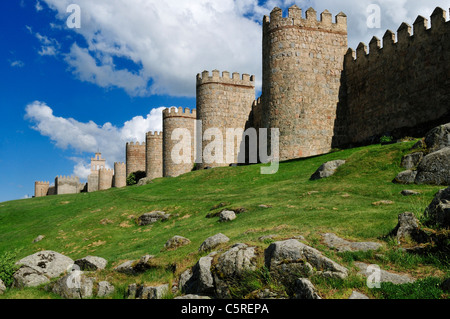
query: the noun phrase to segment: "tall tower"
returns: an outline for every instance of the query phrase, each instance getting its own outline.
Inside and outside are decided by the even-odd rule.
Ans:
[[[93,192],[98,191],[99,179],[99,170],[103,168],[106,168],[106,160],[102,158],[101,153],[96,153],[94,158],[91,158],[91,173],[88,177],[88,192]]]
[[[132,142],[126,144],[126,175],[127,177],[132,173],[139,171],[146,171],[146,145],[144,141],[141,145],[138,141],[137,143]]]
[[[263,82],[262,105],[263,126],[267,128],[278,128],[280,132],[280,160],[285,160],[322,154],[331,150],[333,131],[335,121],[345,54],[347,50],[347,16],[340,12],[333,23],[331,13],[326,10],[322,13],[318,22],[316,11],[311,8],[306,11],[306,18],[302,18],[302,10],[294,5],[289,10],[288,17],[283,18],[281,8],[276,8],[271,12],[270,17],[265,16],[263,22]]]
[[[35,196],[36,198],[48,196],[49,188],[49,182],[44,182],[36,181],[35,184]]]
[[[147,146],[146,155],[146,172],[147,178],[154,179],[163,177],[163,132],[148,132],[146,135],[146,148]]]
[[[98,191],[111,189],[113,185],[113,182],[114,170],[112,169],[103,168],[99,170],[99,179],[98,190],[100,190]]]
[[[175,177],[192,171],[194,167],[195,157],[196,109],[192,109],[192,113],[187,107],[184,111],[182,107],[177,108],[173,107],[172,108],[163,110],[163,177]],[[176,129],[183,129],[189,132],[189,136],[177,136],[173,134]],[[185,154],[182,150],[186,150]]]
[[[127,187],[126,186],[126,178],[127,180],[126,171],[126,164],[124,163],[120,163],[116,162],[115,164],[114,162],[114,173],[113,186],[117,188]]]
[[[203,163],[199,165],[200,168],[209,167],[228,166],[229,164],[238,163],[238,158],[243,138],[242,134],[233,136],[229,135],[229,141],[234,143],[233,150],[233,154],[227,154],[227,130],[232,129],[239,129],[245,130],[248,119],[252,110],[252,105],[255,99],[255,77],[244,73],[241,78],[240,73],[233,73],[231,78],[229,72],[225,71],[221,76],[219,70],[214,70],[211,77],[209,71],[205,71],[201,74],[197,74],[197,112],[198,118],[202,123],[202,137],[207,138],[205,132],[213,128],[218,128],[222,136],[223,151],[221,163],[211,163],[203,156]],[[204,152],[209,143],[204,140],[202,147],[202,152]]]

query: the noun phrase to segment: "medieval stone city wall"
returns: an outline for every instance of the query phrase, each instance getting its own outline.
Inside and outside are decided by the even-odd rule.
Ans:
[[[59,176],[55,178],[56,195],[73,194],[75,194],[80,193],[84,186],[80,182],[80,181],[79,177],[73,176],[69,177],[63,176]]]
[[[196,151],[195,139],[196,133],[196,123],[197,113],[195,109],[191,110],[188,108],[184,109],[181,107],[177,108],[173,107],[172,108],[163,110],[163,177],[175,177],[184,174],[193,170],[195,161]],[[180,162],[175,161],[172,155],[175,146],[177,146],[186,151],[186,155],[183,151],[173,153],[177,153],[186,159]],[[185,139],[177,138],[173,134],[176,129],[184,129],[189,132],[190,137],[185,135]]]
[[[119,188],[126,187],[127,183],[126,182],[127,177],[126,174],[126,165],[125,163],[121,163],[118,162],[114,163],[114,171],[113,186],[117,188]]]
[[[281,8],[276,8],[271,12],[270,17],[265,16],[263,22],[263,83],[262,108],[263,126],[267,128],[280,128],[280,160],[286,160],[311,156],[326,153],[331,150],[332,139],[334,134],[334,126],[341,82],[341,75],[343,67],[344,56],[347,50],[347,17],[342,13],[338,14],[333,21],[331,12],[325,11],[320,15],[320,21],[317,20],[317,12],[311,8],[306,11],[306,17],[302,18],[302,10],[294,5],[289,9],[288,16],[283,17]]]
[[[146,135],[146,174],[147,178],[155,179],[163,177],[163,132],[148,132]]]
[[[336,124],[336,133],[334,145],[341,146],[378,142],[382,135],[393,135],[397,139],[414,133],[425,134],[427,130],[450,119],[450,22],[446,22],[446,12],[438,7],[431,16],[431,28],[428,28],[428,20],[421,16],[417,18],[412,27],[404,22],[397,31],[397,35],[388,29],[382,40],[374,37],[368,47],[362,42],[355,51],[350,48],[345,56],[344,90]]]
[[[127,177],[132,173],[139,171],[146,171],[146,145],[144,141],[141,145],[139,142],[133,143],[135,142],[131,142],[126,144],[126,173]]]
[[[222,149],[217,151],[223,154],[216,154],[213,151],[213,155],[217,155],[218,162],[213,162],[203,157],[203,162],[199,164],[199,168],[224,166],[238,162],[238,156],[241,151],[241,145],[243,138],[242,132],[235,135],[228,134],[229,142],[234,143],[234,148],[232,145],[233,154],[227,154],[227,129],[234,129],[244,130],[249,119],[255,97],[255,77],[244,73],[241,78],[240,73],[233,73],[231,77],[229,72],[225,71],[221,76],[219,70],[214,70],[210,76],[209,70],[197,75],[197,103],[196,107],[198,120],[202,122],[202,135],[203,139],[202,148],[203,153],[211,153],[209,152],[204,152],[213,139],[207,140],[208,136],[204,133],[213,128],[219,130],[222,136]]]

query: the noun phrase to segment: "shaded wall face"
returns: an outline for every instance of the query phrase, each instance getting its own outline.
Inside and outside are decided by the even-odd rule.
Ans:
[[[281,160],[285,160],[322,154],[331,150],[334,127],[341,83],[341,76],[347,44],[346,24],[319,29],[320,22],[309,21],[301,22],[306,25],[287,25],[290,19],[283,18],[276,26],[273,21],[265,24],[263,40],[263,68],[262,123],[265,128],[278,128],[280,132],[280,154]],[[306,27],[309,23],[314,27]]]
[[[92,174],[88,176],[88,193],[98,191],[99,179],[98,171],[96,174]]]
[[[414,25],[414,36],[408,35],[407,28],[397,34],[398,43],[393,43],[394,34],[386,37],[383,41],[383,48],[377,45],[376,41],[372,42],[369,50],[365,50],[362,46],[357,49],[355,61],[352,53],[347,54],[344,73],[344,84],[345,89],[342,96],[342,105],[338,110],[334,143],[335,147],[341,147],[378,142],[380,137],[384,135],[392,135],[396,138],[408,136],[422,137],[430,128],[450,120],[450,22],[432,25],[431,29],[425,30],[422,21],[422,26]]]

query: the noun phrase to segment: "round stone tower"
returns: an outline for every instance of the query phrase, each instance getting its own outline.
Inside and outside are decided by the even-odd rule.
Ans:
[[[132,173],[139,171],[146,171],[146,146],[144,141],[141,145],[138,141],[137,143],[132,142],[126,144],[126,175],[127,177]]]
[[[197,75],[197,115],[202,124],[202,131],[203,143],[202,147],[203,157],[203,162],[198,168],[226,166],[231,164],[238,163],[238,157],[243,139],[242,132],[238,134],[239,130],[245,130],[248,121],[252,110],[252,105],[255,99],[255,77],[244,73],[241,78],[240,73],[233,73],[231,77],[229,72],[223,72],[221,77],[219,70],[214,70],[210,76],[209,70]],[[218,155],[212,163],[206,156],[207,150],[209,143],[207,139],[211,137],[204,133],[209,130],[212,133],[211,129],[217,129],[222,136],[223,154],[212,154],[213,156]],[[229,141],[235,145],[231,147],[233,155],[227,152],[227,130],[236,129],[234,137],[228,133]],[[217,135],[214,135],[213,141],[216,142]]]
[[[189,108],[184,109],[181,107],[177,108],[173,107],[172,108],[163,110],[163,177],[175,177],[192,171],[194,167],[195,157],[196,109],[192,109],[192,113]]]
[[[111,188],[112,188],[113,182],[114,171],[111,169],[103,168],[99,170],[99,180],[98,189],[99,191],[103,190],[107,190]]]
[[[113,186],[117,188],[127,187],[126,186],[126,181],[127,177],[126,172],[126,164],[124,163],[120,163],[116,162],[115,164],[114,162],[114,173]]]
[[[306,11],[306,18],[302,18],[302,10],[294,5],[289,10],[288,17],[283,17],[281,8],[276,8],[271,12],[270,17],[265,16],[263,22],[263,66],[262,125],[267,128],[278,128],[280,132],[280,160],[286,160],[323,154],[331,150],[337,106],[339,99],[341,80],[345,54],[347,50],[347,19],[344,13],[339,13],[333,23],[332,14],[326,10],[320,15],[320,21],[317,20],[317,12],[311,8]]]
[[[163,177],[163,132],[148,132],[146,135],[146,145],[147,149],[146,154],[146,172],[147,178],[155,179]]]

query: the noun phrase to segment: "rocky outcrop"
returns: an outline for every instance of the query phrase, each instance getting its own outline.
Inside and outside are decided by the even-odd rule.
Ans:
[[[175,250],[183,246],[189,245],[191,242],[190,240],[184,237],[180,236],[175,236],[168,240],[164,246],[165,249],[168,250]]]
[[[407,275],[402,275],[389,272],[379,269],[379,274],[378,278],[380,283],[389,282],[398,285],[415,282],[415,279],[412,278]],[[360,270],[359,274],[365,276],[365,277],[369,277],[374,275],[374,273],[373,269],[371,269],[369,264],[367,264],[360,262],[356,262],[355,264]],[[378,276],[374,276],[375,279]]]
[[[339,252],[356,251],[364,251],[377,250],[381,248],[383,244],[372,242],[351,242],[338,237],[337,235],[330,233],[326,233],[328,234],[323,234],[325,244],[329,247],[335,249]]]
[[[75,265],[79,266],[81,271],[94,271],[101,270],[105,269],[108,263],[106,259],[99,257],[92,256],[88,256],[81,259],[79,259],[75,261]]]
[[[213,259],[212,257],[202,257],[192,269],[187,271],[183,273],[180,279],[180,286],[183,293],[190,294],[214,294],[214,281],[213,276],[211,272],[211,267]]]
[[[450,147],[447,147],[432,153],[424,157],[424,158],[419,165],[417,175],[415,181],[418,184],[445,185],[450,185]]]
[[[295,283],[295,290],[294,299],[306,299],[313,300],[322,299],[317,292],[313,284],[309,280],[305,278],[297,279]]]
[[[86,276],[83,272],[79,271],[74,271],[66,275],[61,278],[53,284],[52,292],[61,296],[66,299],[84,299],[93,297],[93,291],[95,280],[95,278],[91,278]]]
[[[113,294],[115,290],[115,288],[113,285],[106,281],[103,281],[98,283],[98,288],[97,297],[102,298],[108,297],[109,296]]]
[[[68,270],[70,270],[74,263],[74,261],[68,257],[53,251],[42,251],[19,260],[16,264],[21,267],[15,272],[13,287],[19,288],[30,287],[35,287],[49,282],[51,278],[56,278]]]
[[[148,286],[135,284],[131,284],[128,288],[127,293],[127,299],[153,299],[151,300],[163,299],[169,292],[169,285],[167,284],[162,285],[158,286]]]
[[[344,160],[335,160],[337,161],[332,161],[324,163],[311,177],[310,180],[317,180],[330,177],[335,174],[338,168],[346,163],[346,161]]]
[[[403,241],[411,239],[418,243],[423,243],[427,241],[427,235],[421,230],[419,226],[419,222],[413,213],[409,212],[404,213],[399,215],[398,220],[398,224],[394,230],[393,229],[392,235],[396,237],[399,244]]]
[[[450,147],[450,123],[448,123],[437,127],[433,129],[428,133],[427,134],[425,138],[425,143],[429,151],[432,152],[438,151],[446,147]]]
[[[133,275],[145,272],[151,268],[149,261],[155,257],[152,255],[146,255],[141,257],[138,261],[133,260],[127,261],[121,264],[114,268],[115,271],[129,275]]]
[[[144,214],[138,218],[138,222],[139,226],[144,226],[155,223],[159,221],[165,221],[169,219],[170,215],[165,213],[166,212],[158,211],[148,213]]]
[[[446,228],[450,227],[450,186],[449,188],[441,190],[436,194],[432,202],[427,208],[425,212],[425,216],[429,218],[431,224],[436,224],[442,227]]]
[[[299,275],[306,278],[314,274],[330,278],[338,278],[345,279],[348,275],[348,270],[330,259],[324,256],[317,250],[302,243],[297,240],[292,239],[284,241],[272,243],[265,251],[265,264],[272,274],[287,286],[292,286],[298,278]]]
[[[222,244],[229,242],[230,239],[228,237],[221,233],[220,233],[208,238],[200,245],[199,250],[201,252],[205,251],[209,251]]]
[[[422,160],[424,156],[424,153],[422,152],[417,152],[415,153],[409,154],[404,156],[402,159],[401,166],[407,170],[411,170],[416,169],[419,164]]]
[[[401,184],[412,184],[414,183],[417,176],[417,171],[407,170],[406,171],[400,172],[396,177],[394,180],[394,183]]]

